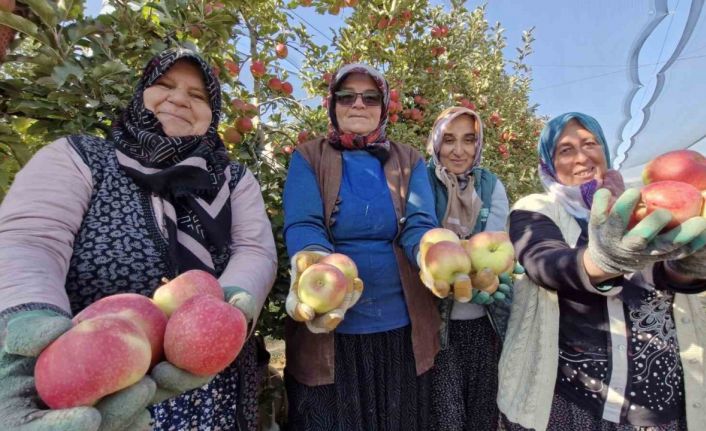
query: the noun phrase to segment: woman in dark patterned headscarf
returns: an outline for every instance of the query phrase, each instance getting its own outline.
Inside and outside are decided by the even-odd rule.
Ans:
[[[285,377],[289,402],[289,430],[429,430],[428,372],[439,345],[437,332],[440,321],[432,295],[421,285],[415,264],[419,240],[426,231],[436,226],[433,201],[423,159],[415,149],[386,139],[385,131],[389,93],[386,80],[379,72],[366,65],[352,64],[340,68],[330,86],[329,105],[330,128],[327,137],[303,143],[293,154],[284,191],[285,240],[292,263],[292,282],[286,305],[288,315],[285,333],[287,363]],[[299,275],[312,264],[333,252],[348,255],[357,265],[358,277],[348,284],[343,304],[321,315],[300,300]]]
[[[243,312],[252,328],[274,280],[276,264],[274,241],[258,183],[243,165],[230,161],[217,132],[221,103],[220,85],[207,62],[187,49],[171,49],[161,53],[148,63],[126,110],[113,125],[111,140],[82,135],[60,139],[40,151],[19,174],[0,210],[0,267],[4,275],[0,281],[0,330],[7,321],[39,311],[60,322],[99,299],[115,293],[137,293],[150,297],[164,276],[170,279],[188,270],[202,270],[217,276],[228,301]],[[33,412],[41,407],[22,400],[2,399],[12,392],[0,392],[0,407],[12,402],[32,406],[18,411],[0,410],[0,423],[19,426],[31,423],[59,430],[93,429],[96,420],[113,429],[140,429],[150,424],[155,429],[190,429],[253,430],[256,426],[256,345],[250,338],[234,363],[217,376],[195,377],[163,361],[155,366],[149,377],[119,393],[116,401],[92,408],[68,409],[57,416]],[[4,374],[0,364],[0,385],[17,376]],[[31,326],[34,315],[20,320]]]

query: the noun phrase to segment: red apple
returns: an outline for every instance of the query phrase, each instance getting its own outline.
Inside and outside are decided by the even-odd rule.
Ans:
[[[473,269],[475,272],[488,268],[498,275],[510,271],[514,268],[515,260],[514,248],[508,234],[502,231],[487,231],[474,234],[469,240],[461,242],[470,257]]]
[[[309,137],[309,132],[307,131],[300,131],[297,137],[298,144],[299,142],[300,144],[307,141]]]
[[[236,120],[236,126],[235,126],[238,131],[242,133],[246,133],[252,130],[253,128],[253,124],[251,119],[246,117],[242,117]]]
[[[390,100],[395,102],[399,102],[399,99],[400,95],[398,90],[396,89],[392,89],[390,92]]]
[[[255,78],[259,78],[265,75],[265,66],[263,62],[259,61],[252,61],[250,68],[251,73]]]
[[[247,103],[244,101],[240,99],[234,99],[231,103],[232,108],[236,111],[240,112],[244,110]]]
[[[381,17],[377,24],[377,28],[380,30],[383,30],[388,27],[389,23],[389,18],[385,17]]]
[[[349,7],[354,7],[358,4],[358,0],[344,0],[345,5]]]
[[[200,270],[190,270],[181,274],[175,278],[156,289],[153,295],[153,300],[157,306],[169,316],[186,301],[197,294],[207,294],[221,300],[224,300],[224,293],[217,279],[208,272]]]
[[[247,325],[246,318],[240,310],[222,300],[206,294],[201,294],[193,297],[176,310],[169,320],[166,328],[164,346],[166,358],[177,367],[200,376],[206,376],[216,374],[224,369],[233,362],[241,350],[247,335]]]
[[[330,84],[333,78],[333,74],[330,72],[325,72],[322,77],[322,78],[326,84]]]
[[[397,123],[399,120],[398,114],[394,113],[396,114],[391,114],[389,118],[390,123]]]
[[[283,82],[282,85],[282,92],[287,95],[291,95],[293,92],[293,87],[291,83],[287,82]]]
[[[254,105],[250,103],[245,103],[243,106],[242,113],[243,111],[244,116],[248,118],[252,118],[258,115],[258,108]]]
[[[163,353],[163,340],[167,319],[166,314],[154,304],[154,302],[145,296],[133,293],[122,293],[105,297],[95,302],[77,314],[72,320],[76,324],[95,317],[106,315],[115,315],[123,317],[138,325],[144,332],[151,346],[151,367],[160,361]]]
[[[116,315],[104,315],[82,321],[58,338],[41,353],[37,360],[34,372],[36,389],[41,399],[52,409],[58,409],[93,405],[101,398],[138,382],[148,371],[152,355],[149,341],[143,330],[136,324],[124,317]]]
[[[227,60],[223,62],[225,66],[228,70],[230,75],[232,76],[236,76],[240,73],[240,68],[238,64],[231,60]]]
[[[283,43],[278,43],[275,48],[276,55],[277,57],[282,59],[287,57],[288,55],[288,50],[287,46]]]
[[[669,210],[672,215],[672,219],[665,227],[666,230],[677,226],[688,219],[692,217],[701,215],[704,199],[701,193],[697,188],[690,184],[676,181],[658,181],[647,185],[641,189],[641,199],[634,211],[629,224],[629,228],[633,226],[656,209],[661,208]]]
[[[235,127],[229,127],[225,130],[224,135],[223,137],[226,143],[239,144],[242,140],[242,136]]]
[[[285,154],[290,155],[293,153],[294,149],[291,145],[285,145],[282,149],[282,150]]]
[[[348,289],[348,280],[344,274],[336,267],[328,264],[317,263],[310,266],[301,274],[298,286],[298,294],[301,301],[305,304],[309,305],[318,314],[325,313],[336,308],[341,304]]]
[[[277,78],[273,77],[268,80],[267,86],[273,91],[277,91],[277,92],[282,90],[282,81]]]
[[[696,151],[690,150],[677,150],[662,154],[648,163],[643,170],[642,177],[645,184],[655,183],[653,182],[668,180],[685,182],[690,184],[700,190],[706,190],[706,157]]]
[[[300,0],[300,4],[303,6],[309,6],[311,5],[313,0]]]
[[[493,112],[490,117],[489,120],[494,126],[499,126],[502,124],[503,120],[499,113],[497,112]]]

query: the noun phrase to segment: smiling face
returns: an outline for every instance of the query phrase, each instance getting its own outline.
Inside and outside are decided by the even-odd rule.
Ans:
[[[560,183],[570,186],[583,184],[594,179],[603,179],[607,169],[607,164],[603,148],[594,135],[575,120],[570,120],[558,138],[553,160],[557,178]]]
[[[442,130],[441,144],[439,148],[439,161],[449,172],[459,175],[465,173],[472,167],[475,157],[477,142],[475,119],[469,115],[459,115],[450,122],[446,124]]]
[[[382,110],[382,106],[366,106],[363,102],[361,96],[356,96],[355,102],[350,106],[344,106],[340,103],[336,103],[335,110],[335,114],[339,129],[343,133],[352,133],[360,135],[366,135],[372,132],[378,127]],[[368,91],[380,91],[370,76],[360,73],[352,73],[345,78],[338,90],[345,90],[360,93]]]
[[[209,98],[205,86],[202,72],[195,64],[186,60],[179,60],[172,66],[151,86],[145,89],[143,96],[145,108],[153,112],[161,124],[165,135],[172,137],[203,135],[207,131],[212,119],[212,112],[209,105]]]

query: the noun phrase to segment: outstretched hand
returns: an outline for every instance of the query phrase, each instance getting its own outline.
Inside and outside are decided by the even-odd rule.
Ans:
[[[607,189],[599,189],[594,195],[589,226],[589,242],[587,252],[589,257],[597,267],[609,274],[621,274],[639,271],[648,265],[659,261],[680,259],[694,252],[692,242],[706,231],[706,220],[702,217],[693,217],[664,234],[658,234],[672,219],[671,213],[664,209],[657,209],[629,230],[627,228],[631,215],[640,199],[640,191],[636,189],[627,189],[610,208],[611,192]]]

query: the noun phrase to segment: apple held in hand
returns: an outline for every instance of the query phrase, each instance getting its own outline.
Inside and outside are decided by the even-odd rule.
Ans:
[[[37,360],[35,368],[35,383],[39,396],[50,408],[55,409],[94,405],[100,398],[129,386],[139,381],[148,371],[152,355],[150,344],[145,334],[138,325],[123,317],[114,314],[91,318],[81,322],[58,338],[41,353]]]
[[[163,353],[163,344],[164,334],[167,322],[167,315],[147,297],[133,293],[123,293],[105,297],[93,303],[76,315],[72,320],[76,324],[92,318],[112,314],[123,317],[139,326],[144,332],[151,346],[152,357],[150,367],[160,361]]]
[[[691,150],[677,150],[662,154],[647,164],[643,170],[642,177],[644,183],[648,184],[667,180],[684,182],[690,184],[700,190],[706,190],[706,157],[695,151]]]
[[[423,260],[426,253],[430,246],[436,243],[443,241],[448,241],[456,243],[461,242],[456,233],[448,229],[442,228],[434,228],[429,230],[424,234],[420,240],[420,253]]]
[[[432,290],[437,296],[444,297],[449,293],[452,284],[454,288],[454,295],[456,300],[462,302],[468,302],[471,298],[471,282],[469,276],[471,269],[471,262],[469,256],[460,244],[452,241],[441,241],[429,246],[424,257],[424,264],[426,271],[433,281],[434,287]]]
[[[484,231],[476,234],[466,241],[462,242],[463,246],[470,257],[473,269],[477,271],[488,268],[498,275],[513,270],[515,258],[514,248],[508,234],[502,231]]]
[[[298,285],[298,294],[300,301],[309,306],[318,314],[326,313],[340,306],[348,290],[349,281],[341,270],[332,265],[321,263],[317,263],[308,267],[301,275]]]
[[[189,270],[180,275],[156,289],[153,295],[153,301],[167,316],[171,316],[174,311],[186,301],[197,294],[204,293],[224,301],[224,293],[217,279],[208,272],[200,270]]]
[[[661,208],[669,210],[672,215],[672,219],[664,228],[669,229],[675,227],[692,217],[702,215],[703,199],[701,192],[693,185],[677,181],[659,181],[647,185],[641,189],[641,199],[634,211],[630,221],[628,227],[631,228],[648,215],[657,209]]]
[[[207,376],[215,374],[223,370],[233,362],[242,349],[247,333],[247,325],[246,318],[240,310],[222,300],[206,294],[202,294],[192,297],[176,310],[167,323],[164,340],[165,357],[177,367],[199,376]]]
[[[358,272],[357,267],[354,261],[349,257],[343,254],[339,253],[333,253],[328,255],[321,259],[318,263],[326,264],[331,265],[339,269],[348,280],[351,281],[358,277]]]

